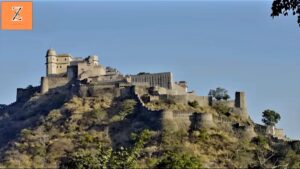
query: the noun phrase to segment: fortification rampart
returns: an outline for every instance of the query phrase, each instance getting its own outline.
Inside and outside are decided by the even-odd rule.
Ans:
[[[216,126],[214,121],[213,116],[211,113],[193,113],[190,118],[192,123],[191,124],[191,128],[194,129],[202,129],[211,128]]]
[[[235,100],[222,100],[220,101],[216,100],[212,100],[210,104],[210,106],[215,106],[219,104],[222,104],[228,107],[235,107]]]
[[[52,76],[54,77],[48,76],[50,77],[42,77],[41,80],[41,93],[45,93],[49,91],[51,89],[64,86],[69,83],[69,81],[67,77],[58,77]]]
[[[114,97],[119,97],[120,95],[120,89],[114,86],[115,85],[110,85],[109,84],[105,85],[91,85],[89,88],[89,92],[90,96],[94,97],[99,96],[101,96],[105,94],[106,95],[113,98]]]
[[[286,136],[283,129],[279,129],[274,127],[261,125],[260,124],[256,124],[255,126],[255,130],[257,133],[266,134],[272,135],[272,136],[276,138],[285,140],[286,138]]]
[[[143,101],[140,96],[140,93],[144,93],[146,91],[142,89],[143,88],[133,86],[133,95],[136,100],[137,100],[139,108],[140,113],[144,113],[151,114],[155,113],[156,114],[160,114],[162,126],[171,126],[173,127],[167,129],[169,130],[176,131],[180,129],[188,130],[191,126],[193,122],[194,114],[195,113],[187,112],[175,112],[168,110],[153,110],[145,106],[144,102]],[[214,125],[213,121],[212,114],[208,113],[200,113],[199,118],[201,124],[206,127],[210,127]],[[174,99],[181,99],[187,96],[174,96],[173,100]],[[183,102],[184,102],[188,99],[184,98]],[[206,102],[207,106],[208,104],[208,98]],[[204,99],[205,97],[201,98]],[[169,95],[164,95],[167,96]]]
[[[144,119],[149,122],[154,124],[150,124],[153,126],[158,126],[158,128],[162,129],[164,125],[164,120],[166,120],[172,121],[172,119],[168,119],[169,118],[172,118],[172,116],[165,113],[164,112],[163,110],[153,110],[145,106],[145,105],[137,91],[138,90],[135,86],[131,86],[129,91],[131,92],[129,93],[128,93],[137,103],[136,108],[139,114],[145,117]],[[166,119],[164,119],[165,117]]]
[[[192,94],[178,95],[170,95],[166,94],[164,95],[160,95],[159,98],[161,100],[171,100],[177,103],[182,104],[187,104],[188,102],[197,101],[199,105],[200,106],[204,107],[209,106],[209,101],[208,96],[197,96]]]
[[[135,85],[141,83],[149,83],[150,86],[158,86],[163,87],[168,89],[172,89],[172,85],[173,81],[172,73],[170,72],[166,72],[164,73],[157,73],[153,74],[147,73],[141,73],[137,75],[130,75],[131,79],[131,82]]]
[[[209,100],[208,96],[199,96],[192,94],[188,94],[187,97],[187,102],[196,101],[198,102],[199,106],[200,106],[204,107],[209,106]]]
[[[167,89],[167,94],[176,95],[183,95],[187,93],[187,88],[185,87],[183,87],[179,85],[174,83],[173,85],[172,83],[172,89],[168,90]]]
[[[202,107],[214,106],[220,102],[231,108],[231,112],[239,114],[242,117],[248,118],[246,102],[246,97],[244,92],[236,92],[235,96],[235,100],[221,101],[215,100],[208,96],[198,96],[192,92],[187,92],[187,84],[185,81],[175,82],[173,80],[173,76],[171,72],[157,73],[152,74],[148,73],[140,73],[136,75],[130,75],[124,76],[115,69],[109,67],[105,67],[99,64],[98,56],[89,56],[83,59],[79,58],[74,58],[69,54],[58,55],[55,50],[51,49],[47,51],[46,58],[46,77],[41,77],[41,83],[40,90],[42,94],[47,93],[49,90],[66,86],[63,90],[68,88],[72,92],[76,92],[83,96],[98,97],[96,96],[108,95],[111,97],[130,97],[135,99],[138,103],[138,110],[143,114],[150,114],[149,118],[153,115],[160,118],[162,124],[171,123],[169,124],[177,125],[177,129],[184,126],[188,127],[195,122],[201,127],[210,127],[215,125],[213,124],[232,124],[232,121],[227,121],[209,113],[176,112],[165,110],[153,110],[150,108],[146,107],[143,101],[155,101],[159,100],[166,101],[170,100],[180,104],[187,104],[194,101],[198,102],[198,105]],[[18,89],[17,94],[17,100],[20,100],[28,98],[36,91],[32,89]],[[283,135],[283,131],[279,130],[276,132],[280,137]]]
[[[39,92],[40,88],[41,87],[29,87],[24,89],[22,88],[18,88],[17,91],[17,96],[16,99],[17,97],[16,101],[18,102],[21,102],[29,100],[34,94],[34,93]]]
[[[104,95],[111,98],[118,97],[121,95],[121,89],[115,86],[116,85],[108,84],[104,85],[100,84],[82,84],[79,86],[79,90],[78,92],[79,96],[84,97],[93,97],[104,96]]]

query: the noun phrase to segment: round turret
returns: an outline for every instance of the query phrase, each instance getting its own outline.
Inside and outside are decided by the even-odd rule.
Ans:
[[[56,51],[55,50],[51,48],[52,49],[47,50],[47,52],[46,57],[51,56],[56,56]]]
[[[55,50],[51,48],[52,49],[47,50],[46,59],[46,73],[47,77],[49,75],[56,74],[57,72],[57,60],[58,62],[56,52]]]
[[[212,114],[210,113],[193,113],[193,125],[195,129],[208,128],[215,127],[215,123],[214,123]]]

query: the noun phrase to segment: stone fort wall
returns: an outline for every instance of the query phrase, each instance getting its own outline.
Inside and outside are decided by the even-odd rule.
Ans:
[[[158,114],[161,118],[162,119],[158,122],[161,123],[162,127],[167,127],[168,130],[176,131],[181,130],[189,130],[191,126],[194,122],[194,114],[196,113],[186,112],[175,112],[168,110],[153,110],[147,107],[142,100],[139,94],[143,92],[142,88],[137,87],[133,87],[132,90],[133,96],[136,100],[138,102],[139,106],[140,113],[153,114],[153,113],[157,115]],[[200,124],[204,127],[210,127],[214,126],[214,122],[213,119],[212,114],[208,113],[197,113],[200,114],[196,117],[200,117],[196,120],[198,120]],[[200,98],[195,97],[191,97],[191,99],[199,99],[199,103],[201,99],[206,100],[201,103],[208,105],[208,98],[206,97],[198,97]],[[181,96],[173,96],[176,97],[172,99],[178,99],[182,101],[186,101],[187,98],[183,99],[182,98]]]
[[[40,87],[39,86],[37,87],[29,87],[24,89],[22,88],[17,88],[17,94],[16,101],[19,102],[26,101],[30,99],[34,94],[35,93],[40,91]]]
[[[69,83],[69,79],[66,77],[60,77],[52,76],[54,77],[49,76],[47,77],[42,77],[41,80],[41,92],[42,94],[47,92],[51,89],[64,86],[68,84]]]
[[[170,72],[164,72],[166,73],[161,73],[147,74],[149,73],[134,75],[130,75],[132,84],[135,85],[137,85],[143,83],[149,83],[150,86],[153,87],[157,86],[166,88],[167,89],[172,89],[172,84],[173,80],[172,73]]]
[[[204,107],[209,106],[209,97],[207,96],[197,96],[192,94],[178,95],[171,95],[165,94],[167,95],[160,95],[159,98],[161,100],[171,100],[177,103],[183,104],[187,104],[188,102],[197,101],[199,105],[200,106]]]
[[[172,83],[172,89],[165,91],[168,93],[166,94],[177,95],[183,95],[187,94],[187,88],[185,88],[179,85],[174,83],[173,85]]]
[[[215,100],[211,101],[210,106],[214,106],[220,103],[221,103],[229,107],[235,107],[236,106],[235,102],[237,101],[233,100],[224,100],[220,101]]]
[[[110,98],[119,97],[121,94],[121,89],[114,86],[115,85],[107,84],[104,84],[100,85],[84,85],[80,86],[79,91],[79,95],[83,97],[97,97],[105,95],[106,96]]]
[[[91,64],[87,62],[81,62],[83,63],[78,63],[77,66],[73,67],[74,68],[78,70],[73,71],[74,73],[76,77],[78,77],[79,80],[82,80],[87,79],[91,77],[97,77],[103,75],[105,75],[105,67],[101,66],[103,65],[95,64]],[[72,79],[74,77],[69,77],[69,79]],[[75,74],[76,73],[77,71],[77,74]]]
[[[274,132],[273,134],[270,130],[270,127],[264,126],[265,125],[256,124],[255,127],[255,131],[259,133],[266,134],[270,134],[274,137],[280,139],[286,139],[286,136],[283,129],[275,128],[274,127]]]

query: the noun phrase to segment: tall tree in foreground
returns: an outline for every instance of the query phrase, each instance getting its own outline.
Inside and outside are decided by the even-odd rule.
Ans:
[[[289,13],[290,11],[293,15],[297,15],[298,17],[298,23],[300,27],[300,0],[274,0],[272,6],[272,11],[271,15],[273,18],[280,15],[287,16]]]

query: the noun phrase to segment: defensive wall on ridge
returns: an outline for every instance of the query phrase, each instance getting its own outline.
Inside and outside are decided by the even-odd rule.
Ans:
[[[200,113],[192,112],[175,112],[168,110],[153,110],[147,107],[144,103],[139,93],[143,93],[141,89],[137,87],[132,87],[134,97],[138,103],[140,107],[140,113],[145,113],[150,114],[152,113],[161,114],[161,122],[163,126],[165,125],[172,126],[172,130],[176,131],[180,129],[188,130],[192,127],[193,129],[193,126],[199,128],[209,128],[214,127],[221,124],[227,124],[230,128],[234,122],[218,116],[214,116],[213,114],[209,113],[204,113],[198,112]],[[245,132],[250,136],[248,137],[252,137],[256,134],[253,133],[254,131],[253,127],[246,127],[242,130]],[[230,103],[233,104],[233,102]]]

